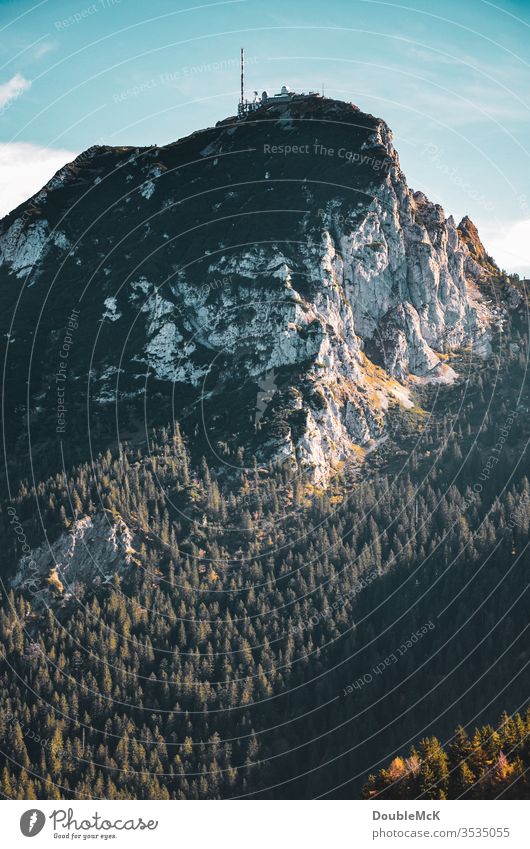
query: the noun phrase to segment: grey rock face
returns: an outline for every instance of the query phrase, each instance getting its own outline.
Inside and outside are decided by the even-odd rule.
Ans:
[[[84,308],[75,340],[81,359],[70,363],[71,393],[87,394],[99,417],[116,405],[143,403],[162,412],[160,397],[172,393],[172,411],[196,437],[202,431],[206,451],[219,441],[245,445],[260,457],[294,458],[317,480],[325,483],[334,465],[382,434],[389,404],[412,406],[411,393],[416,382],[455,380],[456,374],[444,360],[448,351],[465,345],[487,354],[492,316],[479,291],[477,263],[451,217],[421,194],[408,188],[387,124],[349,104],[311,96],[295,103],[268,105],[244,120],[229,119],[162,149],[94,148],[38,195],[29,212],[21,208],[0,224],[0,284],[12,293],[23,284],[26,315],[39,314],[39,342],[43,365],[33,396],[37,400],[50,389],[58,318],[39,311],[48,286],[70,305],[82,291]],[[23,359],[29,333],[15,329],[12,352]],[[264,404],[262,384],[274,372],[274,388]]]
[[[71,529],[60,536],[52,545],[44,544],[21,558],[17,572],[12,581],[12,585],[31,592],[41,604],[55,596],[64,599],[82,592],[82,588],[110,582],[114,575],[124,574],[131,565],[138,562],[134,546],[134,534],[124,521],[107,513],[100,513],[93,517],[83,517],[76,520]]]

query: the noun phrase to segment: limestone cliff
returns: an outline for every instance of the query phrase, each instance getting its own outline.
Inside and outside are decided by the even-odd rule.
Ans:
[[[12,585],[30,592],[37,606],[48,602],[54,597],[65,600],[74,596],[78,599],[86,585],[91,587],[111,582],[115,575],[125,574],[127,568],[139,563],[134,546],[134,533],[122,519],[114,517],[108,512],[101,512],[92,517],[87,516],[78,518],[69,530],[60,535],[52,544],[45,543],[20,559],[17,572],[12,580]]]
[[[0,289],[11,307],[21,292],[9,339],[9,358],[26,363],[29,342],[40,354],[32,366],[29,413],[37,422],[46,418],[62,336],[61,326],[70,308],[79,306],[80,316],[68,373],[71,406],[85,404],[99,420],[133,408],[164,424],[173,414],[201,446],[211,465],[223,466],[221,445],[238,445],[261,458],[293,458],[317,480],[325,481],[334,465],[384,433],[386,411],[391,403],[409,406],[416,383],[457,379],[445,356],[458,346],[470,346],[481,356],[488,355],[492,313],[480,294],[477,267],[489,263],[470,222],[458,229],[442,208],[408,187],[386,123],[349,104],[313,96],[293,102],[267,105],[243,120],[231,118],[164,148],[92,148],[61,172],[43,191],[0,223]]]

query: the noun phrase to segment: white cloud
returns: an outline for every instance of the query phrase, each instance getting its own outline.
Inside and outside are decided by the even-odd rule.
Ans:
[[[53,149],[26,143],[0,143],[0,218],[41,189],[60,168],[75,158],[77,153],[62,149]]]
[[[527,277],[530,272],[530,218],[514,222],[505,229],[487,234],[487,250],[494,258],[500,267],[512,272],[516,272]]]
[[[31,87],[31,82],[18,73],[7,82],[0,84],[0,109],[6,108],[9,104]]]

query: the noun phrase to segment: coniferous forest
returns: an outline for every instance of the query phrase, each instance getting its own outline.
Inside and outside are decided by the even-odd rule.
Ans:
[[[530,765],[530,711],[523,716],[518,712],[511,716],[505,712],[498,723],[475,728],[470,736],[461,725],[456,729],[449,743],[444,747],[435,736],[422,739],[417,747],[412,747],[407,757],[395,757],[387,768],[382,769],[375,775],[371,775],[364,789],[364,797],[368,799],[497,799],[528,799],[529,791],[528,773]]]
[[[471,362],[463,384],[418,390],[417,408],[389,411],[389,439],[337,471],[327,489],[311,485],[299,470],[285,464],[262,465],[226,443],[216,447],[225,460],[246,468],[228,478],[217,474],[179,423],[153,429],[147,445],[121,443],[64,471],[55,468],[35,483],[25,478],[0,516],[5,585],[0,614],[2,653],[0,671],[1,794],[8,798],[210,799],[229,798],[529,798],[530,752],[528,604],[530,496],[526,447],[529,433],[526,329],[514,321],[507,345],[502,338],[489,360]],[[53,573],[33,591],[13,580],[21,554],[21,539],[33,550],[64,535],[74,534],[80,518],[103,514],[109,527],[129,529],[127,565],[98,580],[77,579],[72,586]]]

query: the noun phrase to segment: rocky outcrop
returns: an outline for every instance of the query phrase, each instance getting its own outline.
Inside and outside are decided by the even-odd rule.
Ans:
[[[171,395],[171,409],[211,463],[221,465],[218,444],[238,445],[261,458],[293,458],[320,483],[360,445],[365,447],[384,432],[386,412],[391,404],[412,406],[411,393],[418,382],[455,380],[456,374],[445,361],[448,351],[465,345],[487,354],[491,316],[477,286],[477,267],[485,262],[470,223],[457,229],[441,208],[407,186],[387,124],[349,104],[313,96],[293,102],[267,105],[242,121],[232,118],[164,148],[128,149],[97,148],[82,156],[27,213],[19,209],[0,225],[0,254],[4,287],[24,286],[26,310],[39,316],[39,341],[43,364],[34,393],[34,416],[52,384],[52,353],[60,339],[56,315],[47,312],[60,298],[72,304],[82,292],[84,306],[76,336],[77,350],[90,352],[89,360],[70,360],[70,393],[86,393],[98,415],[135,402],[169,419],[163,398]],[[12,354],[27,341],[15,325]],[[41,298],[49,285],[51,293],[41,314]]]
[[[488,255],[480,239],[477,228],[468,216],[465,216],[458,226],[458,234],[463,244],[467,249],[467,253],[465,259],[465,270],[467,275],[475,281],[487,279],[496,276],[500,275],[500,270],[492,257]]]
[[[122,519],[106,512],[91,517],[87,516],[77,519],[69,530],[63,534],[51,545],[46,543],[21,558],[11,585],[31,593],[39,603],[43,603],[58,597],[65,600],[83,593],[85,586],[92,587],[112,582],[114,575],[122,575],[134,564],[138,564],[135,548],[135,535]]]

